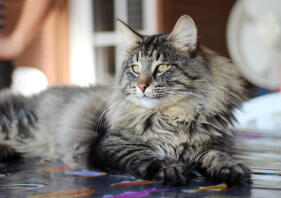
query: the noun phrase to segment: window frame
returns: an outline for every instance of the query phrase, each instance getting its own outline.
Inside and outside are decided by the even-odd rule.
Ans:
[[[93,0],[83,0],[83,2],[75,0],[70,0],[70,18],[69,32],[70,34],[69,38],[70,48],[70,83],[85,86],[92,84],[96,84],[103,81],[102,77],[103,75],[97,75],[98,68],[96,63],[95,52],[95,47],[102,47],[115,46],[115,60],[116,66],[115,70],[118,71],[118,68],[121,64],[122,54],[118,45],[120,41],[116,30],[108,32],[94,32],[93,4]],[[152,34],[157,32],[157,0],[143,0],[143,30],[136,30],[141,33],[146,34]],[[128,22],[127,9],[127,0],[114,0],[114,10],[115,14],[114,18],[120,19],[125,22]],[[101,67],[98,71],[102,71]]]

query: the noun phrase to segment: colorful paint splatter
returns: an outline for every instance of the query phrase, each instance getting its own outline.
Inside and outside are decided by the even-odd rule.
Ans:
[[[69,166],[57,166],[55,167],[49,167],[36,170],[39,172],[60,172],[69,170],[72,168]]]
[[[236,136],[235,139],[236,141],[243,140],[254,139],[262,137],[262,134],[260,133],[252,133],[248,134],[245,134]]]
[[[29,197],[31,198],[72,198],[85,196],[93,194],[96,191],[93,189],[74,189],[76,190],[71,190],[63,191],[48,193],[33,195]]]
[[[85,177],[93,177],[104,176],[107,174],[103,172],[90,171],[86,170],[82,170],[80,171],[65,171],[65,174],[69,175],[73,175]]]
[[[183,189],[182,192],[189,193],[199,192],[210,191],[222,191],[226,189],[227,189],[227,185],[225,184],[221,184],[219,185],[209,186],[199,187],[199,189]]]
[[[22,191],[37,190],[39,188],[41,188],[45,186],[44,184],[10,184],[6,185],[0,185],[0,190],[13,190]]]
[[[135,181],[123,181],[119,183],[111,184],[111,186],[116,187],[132,186],[144,185],[149,184],[155,183],[153,181],[143,180],[137,180]]]
[[[104,195],[103,198],[135,198],[148,196],[150,194],[154,192],[161,192],[170,191],[167,189],[161,189],[151,188],[143,191],[135,192],[127,192],[117,195]]]

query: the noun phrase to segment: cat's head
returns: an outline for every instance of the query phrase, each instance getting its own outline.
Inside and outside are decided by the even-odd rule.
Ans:
[[[139,34],[130,27],[121,21],[117,21],[117,27],[123,39],[122,43],[123,49],[126,53],[126,57],[122,64],[121,72],[119,75],[119,85],[123,93],[127,95],[127,100],[136,105],[149,109],[157,108],[157,107],[174,105],[180,101],[185,100],[194,102],[199,101],[206,96],[211,84],[210,74],[210,70],[205,63],[205,59],[200,54],[198,49],[197,34],[197,29],[191,17],[186,15],[179,18],[171,33],[147,36]]]

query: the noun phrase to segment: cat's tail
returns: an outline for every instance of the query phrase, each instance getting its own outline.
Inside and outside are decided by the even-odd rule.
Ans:
[[[27,149],[25,149],[32,140],[34,135],[31,129],[35,127],[38,120],[35,114],[32,110],[32,106],[29,100],[29,98],[19,95],[12,94],[9,90],[5,90],[0,93],[0,161],[4,159],[12,156],[18,153],[23,153]]]

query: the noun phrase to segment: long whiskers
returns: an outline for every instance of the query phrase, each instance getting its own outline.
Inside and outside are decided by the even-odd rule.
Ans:
[[[121,104],[122,103],[126,102],[127,100],[128,102],[129,96],[128,97],[129,93],[127,92],[123,92],[116,95],[116,96],[111,98],[108,102],[107,104],[110,104],[112,100],[113,100],[121,96],[128,96],[123,98],[122,98],[116,102],[107,107],[101,114],[98,119],[97,122],[97,126],[96,128],[98,129],[105,114],[109,111],[114,107]]]
[[[205,96],[203,94],[195,92],[194,90],[187,88],[174,88],[166,92],[169,94],[181,94],[179,93],[185,94],[189,96],[195,96],[201,98],[205,98]]]
[[[122,104],[123,104],[129,100],[131,98],[129,97],[133,97],[129,95],[130,96],[125,97],[121,102],[114,106],[114,107],[115,108],[117,106],[118,106],[117,109],[115,109],[115,111],[119,111],[120,108],[122,108]],[[107,131],[108,132],[110,128],[110,124],[109,126],[108,124],[106,132]],[[112,106],[109,110],[107,111],[111,110],[112,107],[113,108]]]
[[[130,93],[126,91],[124,92],[112,94],[108,102],[106,103],[109,104],[110,103],[117,98],[121,96],[127,95],[131,94]]]

